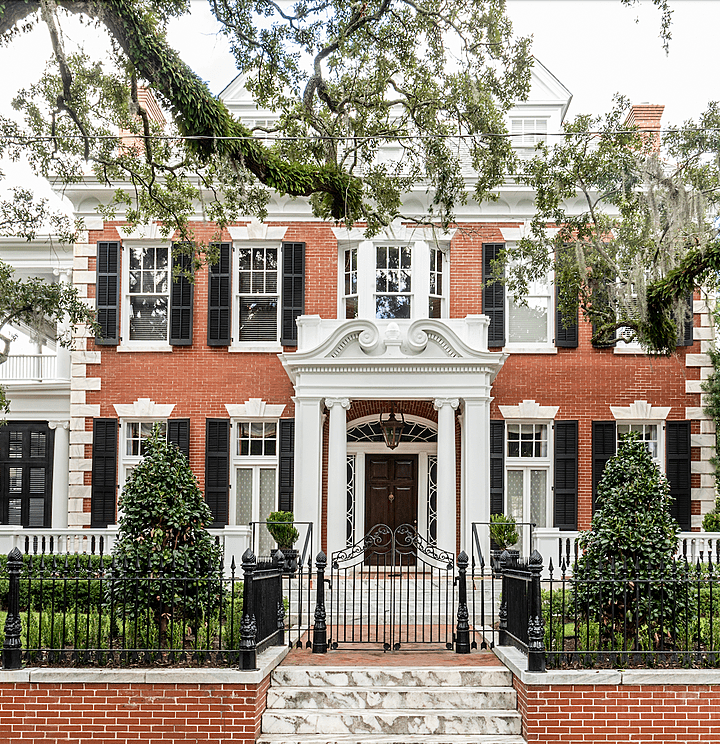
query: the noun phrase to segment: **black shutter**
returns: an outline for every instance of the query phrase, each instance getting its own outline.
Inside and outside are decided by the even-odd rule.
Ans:
[[[93,428],[92,473],[91,498],[91,527],[106,527],[110,524],[114,524],[116,519],[117,469],[118,419],[93,419]]]
[[[557,288],[556,291],[556,313],[555,336],[555,347],[578,348],[578,310],[576,309],[574,321],[569,325],[565,323],[565,319],[558,306],[557,297]]]
[[[676,345],[681,346],[692,346],[694,342],[694,331],[693,298],[693,293],[691,290],[686,297],[686,301],[689,307],[689,314],[683,324],[682,329],[683,332],[681,341]]]
[[[490,514],[502,514],[504,507],[504,455],[505,421],[490,421]]]
[[[615,455],[616,451],[616,425],[614,421],[605,422],[601,421],[592,421],[592,428],[592,504],[594,512],[596,502],[598,485],[602,476],[606,464],[609,459]]]
[[[505,290],[503,282],[497,281],[487,284],[488,280],[493,279],[492,262],[498,258],[500,252],[505,248],[504,244],[483,244],[482,277],[483,282],[482,297],[482,303],[483,313],[491,319],[488,330],[488,345],[492,347],[505,346]]]
[[[555,432],[554,461],[554,526],[559,529],[572,530],[577,530],[578,476],[578,421],[556,421],[554,425]]]
[[[228,346],[231,342],[231,298],[232,278],[231,255],[231,244],[223,243],[218,246],[219,250],[219,256],[217,262],[209,266],[208,309],[208,346]]]
[[[690,531],[691,524],[691,434],[689,421],[668,421],[666,425],[666,472],[670,487],[670,492],[673,499],[671,507],[671,513],[683,530]]]
[[[297,346],[297,333],[296,318],[304,314],[304,297],[305,243],[282,243],[282,260],[283,264],[282,285],[281,344],[285,346]]]
[[[170,345],[188,346],[192,345],[193,307],[193,284],[184,272],[190,271],[192,267],[192,258],[184,253],[176,255],[173,250],[173,273],[170,297]],[[175,277],[175,268],[179,268],[180,273]]]
[[[278,508],[282,511],[293,511],[294,505],[294,419],[280,419],[279,424],[279,473]]]
[[[119,345],[119,295],[120,243],[116,241],[97,243],[96,286],[96,297],[97,319],[100,329],[100,336],[96,337],[95,342],[100,345]]]
[[[190,419],[169,419],[167,422],[167,437],[168,441],[175,444],[185,456],[189,458],[190,428]]]
[[[228,522],[229,476],[229,454],[230,422],[226,419],[208,419],[206,423],[206,454],[205,477],[205,499],[211,510],[213,517],[212,527],[224,527]]]

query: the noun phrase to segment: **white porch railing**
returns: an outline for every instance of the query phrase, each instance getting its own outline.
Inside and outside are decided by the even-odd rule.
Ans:
[[[16,547],[24,554],[58,554],[71,553],[102,554],[107,555],[111,553],[118,532],[113,528],[99,529],[37,529],[0,526],[0,554],[6,554]],[[251,530],[249,526],[232,526],[222,529],[213,529],[209,530],[223,551],[226,566],[228,570],[233,557],[235,558],[236,570],[240,570],[242,555],[251,544]]]
[[[57,357],[53,355],[30,354],[10,355],[4,363],[0,364],[0,381],[4,382],[15,381],[38,381],[56,379],[57,369]]]
[[[536,529],[533,538],[533,548],[537,549],[543,558],[544,578],[547,573],[547,569],[551,559],[553,564],[554,575],[558,576],[563,558],[571,565],[575,555],[575,546],[579,533],[575,532],[552,529]],[[697,562],[706,563],[712,557],[714,563],[720,555],[720,533],[700,532],[680,532],[679,537],[678,548],[676,554],[676,558],[687,558],[688,562],[693,563]]]

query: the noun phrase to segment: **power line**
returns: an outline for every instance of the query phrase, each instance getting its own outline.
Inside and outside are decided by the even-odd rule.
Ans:
[[[120,140],[193,141],[245,141],[304,142],[326,141],[363,143],[375,140],[388,141],[405,141],[409,140],[426,141],[434,140],[497,139],[531,137],[565,137],[563,138],[627,134],[654,134],[720,132],[720,128],[710,127],[697,127],[695,128],[641,129],[613,130],[609,132],[596,131],[578,132],[524,132],[520,134],[490,132],[449,134],[365,135],[361,136],[347,135],[277,136],[272,133],[262,132],[257,135],[232,136],[192,135],[154,135],[130,134],[106,135],[92,134],[26,135],[22,134],[14,135],[0,134],[0,140],[15,141],[19,143],[46,142],[57,140]]]

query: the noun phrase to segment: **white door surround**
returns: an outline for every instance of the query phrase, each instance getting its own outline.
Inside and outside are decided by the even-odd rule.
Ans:
[[[324,320],[317,316],[303,316],[298,319],[298,351],[278,355],[295,388],[295,518],[301,521],[314,521],[318,530],[321,524],[322,440],[322,406],[329,409],[327,543],[328,553],[345,547],[346,523],[347,411],[353,400],[430,401],[438,412],[437,470],[438,474],[438,546],[454,551],[456,530],[456,481],[461,478],[461,548],[470,549],[470,522],[489,520],[489,418],[491,385],[506,356],[487,350],[487,316],[445,320],[423,319],[414,321]],[[457,472],[455,456],[455,411],[461,410],[462,444],[461,471]]]

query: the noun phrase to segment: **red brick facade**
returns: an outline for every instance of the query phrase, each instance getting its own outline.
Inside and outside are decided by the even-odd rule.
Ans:
[[[612,743],[629,742],[640,744],[684,744],[718,741],[720,726],[720,685],[561,685],[549,686],[524,684],[516,676],[514,683],[518,698],[518,709],[523,717],[523,733],[529,744],[586,744],[592,742]]]
[[[261,714],[265,710],[269,676],[261,684],[139,684],[117,683],[0,683],[0,742],[29,744],[69,742],[76,744],[126,744],[132,743],[163,744],[196,744],[234,742],[254,742],[259,734]]]

